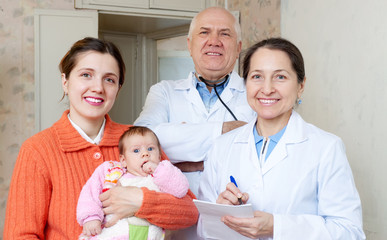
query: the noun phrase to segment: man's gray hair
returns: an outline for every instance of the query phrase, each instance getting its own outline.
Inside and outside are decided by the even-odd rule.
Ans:
[[[234,29],[237,35],[237,42],[239,42],[242,40],[241,33],[241,28],[239,23],[239,19],[237,19],[235,15],[233,13],[226,9],[219,7],[211,7],[214,8],[222,9],[228,12],[233,16],[234,20]],[[190,24],[188,35],[188,37],[191,41],[192,39],[192,32],[195,27],[197,18],[197,16],[201,13],[207,9],[205,9],[203,10],[197,14],[195,16],[192,20]]]

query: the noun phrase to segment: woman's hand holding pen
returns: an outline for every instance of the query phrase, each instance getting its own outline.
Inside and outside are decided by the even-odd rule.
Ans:
[[[221,204],[236,205],[240,205],[240,204],[238,200],[239,197],[242,201],[242,203],[246,203],[248,201],[249,197],[248,193],[243,193],[238,189],[234,183],[231,182],[227,184],[226,189],[226,190],[219,194],[218,198],[216,202],[216,203]]]
[[[273,232],[274,218],[272,214],[260,211],[254,211],[254,218],[239,218],[231,216],[225,216],[221,218],[222,222],[230,228],[239,233],[247,237],[255,239],[261,237],[273,237]],[[242,193],[237,186],[236,179],[232,176],[230,176],[230,182],[226,186],[226,190],[219,194],[218,198],[216,202],[219,204],[240,205],[240,200],[244,204],[248,201],[249,197],[248,193]]]

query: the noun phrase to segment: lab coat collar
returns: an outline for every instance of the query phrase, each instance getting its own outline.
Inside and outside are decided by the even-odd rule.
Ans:
[[[262,170],[262,174],[265,174],[277,164],[282,161],[286,159],[287,155],[287,145],[298,144],[307,140],[306,128],[306,124],[299,114],[293,110],[286,129],[282,137],[266,161],[261,168]],[[254,144],[253,128],[254,128],[257,119],[251,121],[242,129],[240,133],[236,138],[235,143],[245,143]]]
[[[202,113],[207,115],[208,114],[199,93],[196,89],[195,78],[194,72],[190,72],[187,79],[184,79],[177,82],[174,88],[175,91],[186,91],[186,95],[185,96],[187,100],[197,107]]]
[[[300,143],[306,140],[307,140],[306,125],[307,124],[297,112],[293,110],[290,118],[288,124],[288,126],[282,138],[286,144],[295,144]]]
[[[233,71],[231,74],[230,78],[230,82],[229,83],[226,88],[226,90],[228,86],[229,89],[233,89],[240,92],[244,92],[245,90],[245,85],[243,80],[237,73]],[[235,79],[240,79],[240,81],[236,81]]]
[[[222,99],[224,103],[228,104],[232,99],[235,91],[242,92],[246,91],[245,90],[244,84],[242,79],[236,72],[232,72],[230,78],[229,82],[221,94],[221,99]],[[215,104],[211,110],[211,113],[217,112],[216,111],[221,108],[224,108],[223,104],[218,100]]]
[[[232,71],[229,82],[226,87],[225,90],[228,89],[234,89],[241,92],[245,91],[245,88],[243,80],[242,81],[238,81],[234,79],[241,79],[237,72]],[[178,83],[176,85],[174,89],[177,90],[181,90],[196,89],[195,80],[196,77],[195,76],[194,72],[190,72],[186,80],[187,81],[181,81]]]
[[[177,83],[174,88],[176,90],[186,90],[194,88],[196,89],[194,82],[195,77],[194,72],[190,72],[187,78],[187,79],[182,80]]]
[[[187,100],[191,102],[192,104],[196,105],[198,109],[201,109],[202,113],[207,115],[207,114],[211,115],[220,109],[224,107],[220,101],[217,101],[211,109],[210,113],[207,112],[199,94],[196,89],[196,85],[195,76],[194,72],[191,72],[188,76],[188,78],[184,80],[178,81],[174,89],[174,90],[178,91],[187,90]],[[226,87],[223,91],[221,95],[223,102],[227,104],[232,99],[234,95],[234,91],[244,92],[245,88],[243,80],[234,70],[231,74],[229,82]]]
[[[286,129],[280,141],[290,144],[299,143],[305,141],[307,138],[305,130],[305,122],[302,118],[297,112],[293,110]],[[235,142],[243,143],[247,143],[249,139],[249,136],[253,134],[253,127],[254,127],[257,120],[255,119],[254,119],[244,126],[244,128],[237,137]]]

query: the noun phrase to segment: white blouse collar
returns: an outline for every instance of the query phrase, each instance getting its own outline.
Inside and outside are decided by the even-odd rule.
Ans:
[[[94,140],[89,137],[77,124],[73,122],[68,113],[68,118],[70,122],[72,125],[85,140],[93,144],[94,144],[98,145],[102,139],[105,126],[106,119],[105,117],[102,125],[100,129],[98,134]]]

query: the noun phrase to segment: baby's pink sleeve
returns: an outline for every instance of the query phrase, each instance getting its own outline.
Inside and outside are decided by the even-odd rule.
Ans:
[[[80,194],[78,201],[77,208],[77,221],[82,227],[84,223],[93,220],[99,220],[102,222],[104,218],[104,214],[102,208],[102,204],[100,200],[99,201],[99,196],[102,192],[105,176],[105,172],[109,165],[109,162],[105,162],[98,166],[92,175],[83,187]]]
[[[160,189],[160,191],[174,195],[176,197],[180,198],[184,197],[187,193],[189,188],[189,183],[187,179],[183,173],[168,160],[161,161],[153,174],[155,183]]]

